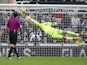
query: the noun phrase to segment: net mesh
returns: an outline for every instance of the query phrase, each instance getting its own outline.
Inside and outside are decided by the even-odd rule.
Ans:
[[[0,42],[3,43],[9,43],[8,33],[7,32],[6,27],[7,21],[12,15],[13,10],[16,10],[18,13],[18,17],[21,21],[23,28],[23,33],[21,36],[18,32],[18,43],[24,44],[25,43],[38,43],[42,44],[46,43],[50,44],[51,43],[63,43],[67,44],[68,43],[73,44],[74,42],[73,40],[71,41],[66,40],[62,39],[63,40],[58,39],[54,39],[48,35],[46,34],[38,27],[33,23],[34,24],[29,24],[26,20],[26,16],[30,15],[34,17],[34,19],[35,19],[39,22],[41,23],[42,19],[43,20],[47,22],[56,22],[59,24],[56,26],[54,26],[54,28],[59,29],[75,32],[80,34],[80,38],[81,36],[82,38],[85,42],[87,41],[86,36],[87,38],[87,6],[83,5],[85,6],[81,5],[38,5],[40,4],[34,5],[26,5],[20,4],[22,5],[15,4],[11,5],[13,4],[7,5],[9,4],[0,4]],[[21,12],[21,9],[23,8],[27,9],[27,12],[25,14]],[[74,37],[73,35],[69,35],[65,34],[63,35]]]
[[[59,40],[61,39],[54,39],[50,36],[45,33],[38,27],[34,24],[35,23],[30,24],[26,21],[26,17],[30,15],[33,16],[34,19],[41,23],[42,20],[43,22],[43,20],[47,22],[56,22],[59,24],[56,26],[54,26],[54,28],[64,30],[75,32],[80,34],[80,38],[81,36],[82,38],[85,42],[86,44],[87,40],[87,5],[57,5],[41,5],[37,4],[36,6],[36,4],[30,5],[29,4],[27,5],[19,4],[21,5],[15,4],[0,4],[0,45],[1,43],[0,48],[0,54],[2,55],[6,55],[8,51],[7,51],[9,47],[8,45],[9,41],[8,33],[6,29],[6,26],[8,19],[12,17],[12,13],[14,9],[15,10],[18,12],[18,17],[21,21],[23,29],[23,34],[18,33],[18,37],[17,41],[18,45],[17,50],[18,48],[19,55],[24,56],[24,55],[29,56],[79,56],[83,54],[83,55],[87,55],[87,51],[86,53],[87,48],[86,46],[82,46],[82,47],[75,46],[75,42],[74,40],[70,41],[63,39]],[[22,10],[23,8],[27,9],[27,12],[25,14],[21,12],[21,8]],[[75,37],[72,35],[67,35],[66,33],[66,37],[67,36]],[[34,44],[36,44],[39,46],[34,46]],[[60,45],[60,44],[64,44],[65,46]],[[83,50],[83,51],[80,50],[84,49]],[[2,44],[5,43],[7,44]],[[82,54],[79,53],[81,52]],[[64,33],[63,35],[65,35]]]

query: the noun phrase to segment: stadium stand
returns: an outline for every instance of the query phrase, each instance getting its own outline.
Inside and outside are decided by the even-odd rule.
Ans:
[[[19,4],[23,3],[24,4],[86,4],[86,0],[17,0],[15,1]]]
[[[19,6],[19,4],[0,4],[0,54],[2,55],[6,55],[9,47],[9,40],[8,33],[6,29],[7,20],[11,17],[12,17],[12,14],[13,10],[17,10],[18,12],[18,17],[21,21],[23,29],[23,34],[18,33],[18,39],[17,41],[18,51],[21,56],[27,55],[25,56],[71,56],[69,57],[76,56],[85,56],[86,58],[87,52],[87,9],[86,11],[87,7],[86,5],[82,6],[84,5],[57,5],[53,4],[55,5],[49,5],[51,4],[48,5],[44,4],[46,5],[32,4],[34,5],[30,4],[25,6],[22,2]],[[75,41],[74,40],[70,41],[63,39],[62,40],[58,39],[57,40],[44,33],[42,30],[33,23],[29,24],[27,20],[26,21],[26,17],[29,15],[30,15],[36,20],[39,22],[43,21],[50,22],[58,22],[58,25],[53,27],[55,28],[65,30],[73,31],[74,32],[78,32],[82,38],[85,42],[86,44],[82,46],[77,46],[79,45],[75,44]],[[26,8],[27,10],[27,12],[26,13],[22,13],[21,10],[22,8]],[[38,45],[37,47],[36,45],[37,43]],[[72,36],[73,38],[73,35],[69,35]],[[28,54],[25,53],[29,52],[28,53]],[[35,47],[34,45],[35,44]]]
[[[85,11],[78,10],[73,10],[63,9],[57,8],[59,9],[38,9],[38,12],[40,13],[34,13],[37,11],[34,9],[27,10],[29,11],[26,13],[21,13],[19,10],[19,17],[21,21],[23,28],[23,35],[20,35],[19,33],[18,42],[18,43],[22,43],[23,44],[27,42],[29,43],[30,42],[34,42],[35,40],[33,41],[31,40],[35,38],[34,34],[36,34],[38,38],[36,42],[45,43],[57,43],[61,42],[62,44],[62,42],[66,43],[66,44],[70,42],[70,43],[74,43],[74,41],[60,40],[59,39],[57,40],[52,39],[51,37],[47,35],[43,32],[42,32],[39,34],[38,32],[36,33],[33,32],[38,31],[38,27],[36,26],[34,25],[36,24],[28,24],[27,20],[26,22],[26,17],[31,13],[32,13],[31,15],[40,22],[43,20],[47,22],[58,22],[58,26],[54,27],[57,28],[64,30],[67,30],[79,33],[83,38],[83,41],[84,39],[85,41],[84,36],[85,35],[85,39],[86,38],[86,34],[85,34],[84,33],[83,35],[84,29],[86,33],[86,28],[87,28],[86,25],[87,14],[80,14],[80,11],[81,13],[83,12],[87,12]],[[0,12],[1,16],[0,14],[0,22],[1,20],[0,25],[0,30],[1,28],[0,34],[1,32],[0,37],[1,37],[0,40],[1,38],[0,42],[3,43],[7,43],[8,41],[9,40],[5,38],[9,37],[7,36],[6,27],[6,23],[8,19],[8,18],[12,16],[11,12],[13,11],[11,10],[5,10],[5,12],[1,13],[3,12]],[[79,13],[79,14],[74,14],[73,12],[75,11]],[[72,15],[71,13],[72,11]],[[70,13],[67,13],[68,12]]]

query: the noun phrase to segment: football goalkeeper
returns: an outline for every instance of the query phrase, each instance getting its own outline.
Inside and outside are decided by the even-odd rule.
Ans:
[[[78,33],[73,32],[69,31],[65,31],[60,29],[56,29],[52,27],[52,25],[56,25],[58,23],[46,22],[40,23],[34,19],[29,16],[28,19],[30,24],[30,21],[34,22],[34,23],[42,29],[45,33],[49,35],[53,38],[56,39],[60,39],[73,40],[79,40],[79,38],[80,38]],[[62,35],[64,34],[72,34],[76,36],[74,37],[70,37]]]

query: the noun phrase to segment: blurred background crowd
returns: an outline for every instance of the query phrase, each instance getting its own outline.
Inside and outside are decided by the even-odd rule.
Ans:
[[[71,43],[71,44],[75,42],[73,40],[71,41],[66,40],[62,39],[63,40],[58,39],[56,40],[51,37],[47,35],[38,27],[33,23],[28,23],[28,21],[26,19],[27,16],[30,15],[39,22],[41,23],[42,21],[51,22],[57,22],[58,24],[59,25],[53,27],[55,28],[69,31],[72,31],[80,34],[80,38],[81,36],[82,38],[85,42],[86,44],[87,42],[87,11],[85,10],[76,10],[76,12],[74,13],[70,13],[72,12],[75,10],[68,10],[68,9],[66,10],[58,8],[59,9],[38,9],[38,13],[34,10],[36,9],[34,9],[28,10],[30,11],[29,13],[27,9],[27,12],[26,13],[20,12],[18,12],[18,17],[20,20],[22,24],[23,29],[23,33],[21,35],[19,31],[18,36],[18,43],[24,44],[25,43],[40,43],[38,44],[43,43],[43,44],[48,43]],[[28,3],[34,4],[32,3],[37,4],[37,3],[40,4],[40,3],[47,4],[54,4],[52,3],[58,4],[62,4],[60,3],[65,4],[86,4],[86,0],[16,0],[12,1],[8,0],[7,2],[9,3],[24,4],[30,4]],[[0,43],[9,43],[9,39],[7,30],[6,29],[6,25],[9,18],[12,17],[12,10],[6,10],[4,11],[0,10],[1,11],[3,12],[0,12]],[[6,3],[6,1],[2,0],[0,2],[2,3]],[[73,35],[69,35],[72,36],[73,38]],[[66,13],[64,13],[65,11]],[[67,13],[68,11],[69,13]],[[83,13],[84,12],[86,13]]]
[[[10,3],[23,4],[87,4],[87,1],[85,0],[0,0],[1,3],[8,3],[6,2]]]

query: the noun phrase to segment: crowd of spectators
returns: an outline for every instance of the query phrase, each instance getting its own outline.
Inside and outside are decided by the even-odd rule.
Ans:
[[[18,4],[21,4],[21,2],[22,1],[24,1],[24,2],[24,3],[22,2],[22,4],[28,4],[30,3],[31,4],[86,4],[87,3],[86,0],[19,0],[15,0],[19,3]],[[30,2],[25,2],[25,1],[28,1]],[[20,2],[19,2],[19,1],[20,1]]]
[[[21,21],[23,29],[23,33],[21,35],[19,31],[18,36],[18,43],[24,44],[25,43],[32,43],[30,44],[35,43],[39,43],[37,44],[44,43],[42,44],[47,43],[74,43],[74,41],[62,40],[58,39],[56,40],[51,37],[43,32],[42,30],[33,23],[28,23],[28,21],[26,19],[27,16],[30,15],[39,22],[41,23],[42,21],[51,22],[57,22],[58,24],[59,25],[53,27],[55,28],[69,31],[72,31],[80,34],[80,38],[81,36],[82,38],[86,43],[87,41],[87,14],[71,13],[57,13],[62,10],[58,9],[53,11],[57,12],[55,13],[51,13],[51,11],[47,13],[42,12],[45,10],[43,9],[38,11],[40,12],[38,13],[30,13],[32,14],[28,13],[19,13],[19,16],[18,17]],[[6,11],[2,13],[0,13],[0,43],[9,43],[9,39],[8,34],[6,29],[6,25],[7,21],[8,20],[10,16],[8,14],[10,13],[7,13]],[[69,35],[72,36],[73,38],[73,35]]]

